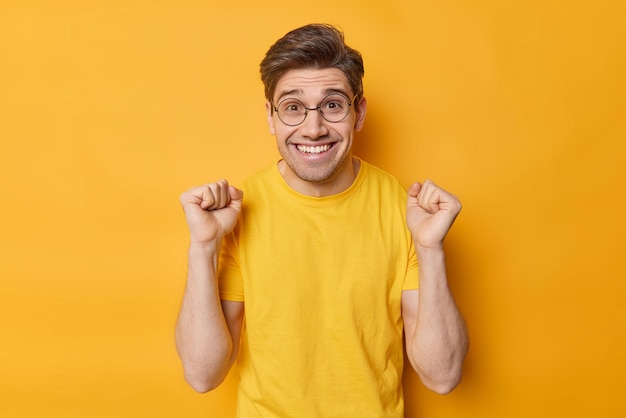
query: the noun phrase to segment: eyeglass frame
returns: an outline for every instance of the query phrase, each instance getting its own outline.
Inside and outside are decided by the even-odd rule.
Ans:
[[[304,111],[304,116],[301,122],[294,124],[289,124],[283,121],[278,111],[278,105],[279,105],[286,100],[289,100],[290,98],[285,98],[283,99],[275,105],[273,101],[271,101],[273,110],[276,112],[278,118],[284,125],[292,127],[298,126],[302,125],[305,121],[309,111],[318,111],[321,117],[326,121],[330,123],[337,123],[341,122],[346,119],[346,118],[350,112],[350,108],[356,99],[359,95],[359,93],[356,93],[351,100],[348,101],[348,108],[346,113],[340,120],[334,121],[329,120],[325,117],[321,107],[325,100],[329,97],[333,95],[338,95],[344,97],[347,101],[349,97],[340,92],[332,92],[323,97],[318,106],[314,108],[308,108],[300,99],[292,98],[291,99],[295,100],[299,102],[303,105]]]

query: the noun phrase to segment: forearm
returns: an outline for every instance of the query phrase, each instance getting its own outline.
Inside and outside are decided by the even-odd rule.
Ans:
[[[453,389],[460,381],[462,372],[462,365],[468,349],[468,338],[464,321],[456,305],[448,285],[444,253],[442,248],[432,249],[417,248],[420,280],[420,287],[414,333],[409,344],[410,349],[409,356],[412,364],[426,385],[437,392],[446,393]]]
[[[219,245],[208,247],[191,244],[189,250],[188,272],[187,283],[182,304],[176,326],[176,341],[178,352],[183,364],[186,379],[193,388],[200,392],[205,392],[214,388],[223,381],[232,363],[233,342],[224,315],[219,297],[216,273]]]

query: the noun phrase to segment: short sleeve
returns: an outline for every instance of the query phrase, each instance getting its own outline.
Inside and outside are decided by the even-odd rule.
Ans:
[[[244,296],[243,281],[239,261],[237,240],[234,231],[225,236],[221,247],[218,265],[218,286],[220,299],[224,300],[242,302],[244,301]]]
[[[419,278],[417,256],[413,245],[411,241],[410,249],[408,257],[407,270],[406,276],[403,285],[403,290],[415,290],[419,288]]]

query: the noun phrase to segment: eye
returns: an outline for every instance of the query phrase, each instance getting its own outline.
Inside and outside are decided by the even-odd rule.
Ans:
[[[289,101],[283,101],[279,106],[279,111],[285,114],[294,114],[302,113],[304,110],[304,106],[301,102],[297,101],[287,100]]]
[[[347,100],[341,96],[331,96],[326,98],[322,104],[321,107],[325,112],[330,113],[339,113],[343,112],[348,105]]]

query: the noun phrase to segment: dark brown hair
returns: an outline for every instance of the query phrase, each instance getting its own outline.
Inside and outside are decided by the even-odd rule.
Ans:
[[[363,92],[362,79],[364,75],[364,68],[361,54],[345,44],[343,33],[331,25],[323,24],[311,24],[290,31],[270,47],[260,65],[261,77],[265,87],[265,97],[271,101],[278,81],[283,74],[290,70],[312,68],[316,69],[335,68],[342,70],[346,76],[354,94],[361,96]]]

